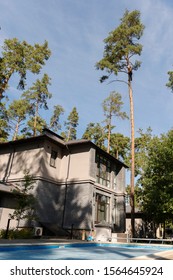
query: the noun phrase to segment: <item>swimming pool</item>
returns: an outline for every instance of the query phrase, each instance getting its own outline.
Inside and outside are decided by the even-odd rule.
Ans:
[[[122,244],[102,243],[83,243],[67,244],[42,244],[34,245],[36,244],[28,245],[0,245],[0,260],[124,260],[156,253],[161,252],[159,251],[173,250],[173,246],[151,245]]]

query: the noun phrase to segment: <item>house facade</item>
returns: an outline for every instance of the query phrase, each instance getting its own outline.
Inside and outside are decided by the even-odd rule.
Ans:
[[[103,222],[109,224],[112,232],[125,232],[125,170],[127,166],[104,151],[88,140],[77,140],[66,142],[61,137],[45,128],[42,135],[25,139],[18,140],[0,144],[0,228],[5,228],[8,218],[9,213],[12,213],[15,207],[13,198],[12,189],[23,180],[25,170],[29,170],[30,175],[34,176],[34,194],[37,199],[36,212],[39,219],[37,224],[56,234],[62,230],[68,230],[73,229],[77,231],[84,230],[90,231],[96,226]]]

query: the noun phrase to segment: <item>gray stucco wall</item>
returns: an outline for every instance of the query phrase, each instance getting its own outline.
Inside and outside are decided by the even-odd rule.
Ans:
[[[38,219],[41,224],[54,232],[57,232],[59,228],[61,228],[62,224],[62,220],[64,208],[65,186],[66,185],[59,185],[54,183],[48,182],[42,180],[38,180],[37,182],[37,186],[35,189],[35,195],[37,199],[37,208],[36,206],[37,211]]]
[[[116,196],[116,210],[115,223],[113,229],[114,232],[125,232],[126,227],[125,222],[125,205],[124,196]]]
[[[35,195],[37,198],[37,212],[39,219],[39,221],[42,225],[56,233],[62,228],[67,229],[71,229],[72,225],[76,229],[90,229],[92,221],[92,205],[93,191],[93,187],[91,183],[84,183],[68,182],[68,184],[60,185],[49,182],[46,182],[42,180],[38,180],[37,185],[35,189]]]
[[[96,158],[96,150],[92,148],[90,150],[89,167],[90,165],[89,174],[89,175],[96,180],[96,172],[97,166],[95,158]]]
[[[93,192],[93,185],[90,183],[76,183],[70,182],[66,187],[66,198],[65,207],[64,224],[64,228],[68,228],[69,230],[72,226],[75,229],[91,229],[92,225],[92,214]]]
[[[125,168],[122,166],[117,166],[117,170],[116,183],[116,192],[121,192],[121,193],[123,192],[124,194],[125,190]]]

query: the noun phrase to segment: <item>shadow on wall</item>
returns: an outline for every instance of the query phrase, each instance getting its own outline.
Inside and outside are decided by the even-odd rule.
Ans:
[[[56,234],[60,234],[63,228],[64,230],[79,229],[91,229],[92,215],[92,187],[89,183],[87,184],[76,184],[75,180],[66,185],[64,184],[62,185],[49,183],[47,182],[39,181],[36,190],[36,196],[38,201],[37,214],[38,214],[40,223],[45,227]]]
[[[7,183],[8,179],[13,179],[22,178],[25,170],[29,170],[31,175],[39,174],[41,169],[41,164],[39,163],[42,163],[41,152],[40,150],[36,151],[33,153],[27,150],[25,151],[17,151],[19,152],[12,151],[9,155],[8,160],[1,165],[2,174],[1,176],[3,181]]]
[[[69,228],[73,225],[74,228],[78,229],[86,229],[90,230],[91,229],[92,221],[92,214],[93,192],[93,185],[89,183],[78,183],[77,184],[75,180],[74,181],[70,181],[70,182],[66,187],[66,195],[64,219],[64,226],[65,228]]]

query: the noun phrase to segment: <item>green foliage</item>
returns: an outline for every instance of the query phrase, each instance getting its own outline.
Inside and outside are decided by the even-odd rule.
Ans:
[[[37,116],[36,121],[36,125],[35,123],[35,119],[36,118],[32,117],[28,120],[27,125],[25,128],[21,130],[22,135],[21,136],[22,138],[33,137],[31,136],[41,134],[44,128],[47,127],[46,121],[42,118],[39,116]]]
[[[2,56],[0,59],[0,100],[4,97],[4,92],[8,89],[9,85],[9,81],[13,74],[16,73],[19,75],[18,89],[24,89],[26,85],[26,77],[28,71],[34,74],[39,74],[42,67],[45,63],[45,60],[49,59],[51,53],[48,47],[47,41],[45,41],[43,45],[36,44],[33,46],[29,44],[25,41],[21,42],[15,38],[13,39],[9,39],[4,41]]]
[[[145,168],[146,163],[148,158],[148,150],[150,146],[150,143],[152,146],[152,141],[153,137],[152,134],[152,130],[150,127],[145,131],[147,132],[143,132],[143,129],[138,129],[139,137],[136,137],[135,142],[135,176],[142,175],[143,171]]]
[[[54,107],[54,111],[52,116],[50,120],[50,128],[55,132],[56,132],[61,129],[61,125],[59,121],[60,117],[60,114],[61,116],[64,112],[64,110],[62,106],[60,105],[55,105]]]
[[[26,98],[27,101],[30,102],[31,106],[34,112],[36,109],[35,110],[36,106],[37,103],[40,108],[48,109],[47,103],[47,99],[52,97],[52,94],[49,92],[48,87],[51,83],[50,82],[50,77],[46,74],[44,74],[41,80],[39,79],[38,78],[34,84],[33,82],[33,86],[30,87],[27,91],[22,94],[22,97]]]
[[[0,102],[0,142],[3,142],[7,141],[9,133],[9,127],[8,122],[7,111],[5,105],[5,103]]]
[[[23,123],[22,123],[26,118],[27,114],[29,113],[30,107],[29,102],[25,99],[17,99],[19,100],[14,100],[9,106],[7,112],[8,119],[8,123],[10,128],[13,132],[13,140],[16,140],[18,136],[19,128]]]
[[[168,219],[172,219],[173,215],[173,195],[172,197],[173,189],[173,148],[172,150],[173,142],[173,129],[165,135],[161,135],[160,139],[159,137],[154,137],[148,149],[148,159],[144,169],[144,173],[141,177],[140,182],[142,186],[142,202],[143,200],[142,208],[148,219],[150,219],[157,223],[165,222]]]
[[[140,186],[136,184],[134,189],[135,189],[134,193],[135,207],[139,207],[137,208],[141,209],[142,197],[142,190]],[[126,192],[129,197],[130,197],[130,193],[131,191],[130,186],[129,184],[126,188]]]
[[[136,10],[131,12],[126,10],[120,22],[120,25],[116,29],[109,33],[109,36],[104,40],[105,46],[103,57],[96,65],[96,69],[105,70],[108,72],[108,76],[104,75],[101,79],[102,82],[109,77],[112,73],[116,75],[120,72],[124,73],[129,74],[129,68],[131,58],[135,55],[140,55],[142,50],[142,45],[137,42],[141,37],[143,33],[144,27],[140,20],[140,12]],[[137,70],[140,66],[140,62],[136,60],[131,64],[132,70]]]
[[[123,135],[124,134],[117,133],[113,133],[111,134],[110,145],[110,153],[115,157],[118,159],[122,160],[129,164],[129,162],[127,162],[127,155],[129,154],[130,150],[130,138]]]
[[[10,229],[8,232],[8,239],[12,240],[15,239],[26,239],[33,238],[33,229],[29,228],[25,228],[21,229]],[[0,239],[4,239],[6,236],[6,230],[0,230]]]
[[[108,122],[109,123],[112,116],[118,117],[123,119],[128,118],[127,114],[125,112],[121,112],[122,107],[124,103],[123,103],[122,99],[121,94],[118,93],[114,91],[112,92],[111,92],[109,96],[103,101],[102,105],[105,117],[106,117],[106,122]]]
[[[102,105],[104,113],[104,114],[106,118],[104,121],[106,123],[105,130],[107,133],[107,141],[108,139],[107,151],[109,154],[110,150],[110,143],[111,133],[112,129],[116,126],[112,126],[112,118],[115,117],[123,119],[128,118],[127,114],[126,113],[121,111],[122,107],[124,103],[122,102],[121,95],[118,93],[114,91],[112,92],[111,92],[109,96],[103,101]]]
[[[6,141],[13,130],[13,140],[23,137],[19,133],[19,127],[25,124],[26,116],[29,112],[32,118],[28,121],[29,127],[25,127],[23,131],[26,131],[24,136],[31,135],[30,128],[31,126],[33,131],[33,135],[36,135],[38,131],[41,132],[43,127],[46,126],[45,121],[44,122],[40,116],[38,116],[40,108],[48,109],[47,103],[47,99],[52,97],[48,89],[48,85],[50,85],[50,79],[47,74],[44,74],[43,78],[35,82],[32,87],[22,94],[22,98],[19,98],[19,100],[14,100],[7,109],[1,99],[6,95],[4,95],[9,87],[9,82],[14,73],[17,81],[18,76],[17,88],[23,90],[26,86],[26,82],[27,74],[30,72],[34,74],[39,74],[42,68],[45,64],[45,61],[48,60],[51,54],[50,49],[49,51],[47,40],[42,45],[38,44],[30,45],[25,41],[21,42],[15,38],[13,39],[5,40],[2,49],[2,53],[0,59],[0,104],[1,108],[0,115],[0,141]],[[34,122],[32,123],[33,118],[34,118]]]
[[[75,140],[77,136],[77,133],[76,128],[78,125],[79,116],[77,110],[75,106],[70,113],[68,117],[66,123],[65,121],[66,131],[62,136],[65,138],[66,141],[72,140]]]
[[[25,220],[31,221],[35,219],[36,218],[35,213],[35,207],[36,199],[32,193],[31,192],[34,187],[34,182],[33,177],[28,173],[30,172],[26,170],[24,173],[24,179],[22,183],[14,190],[13,191],[16,201],[17,205],[14,212],[10,216],[11,219],[20,220],[27,219]]]
[[[171,89],[172,93],[173,91],[173,71],[168,71],[169,79],[167,84],[166,85],[167,87]]]
[[[91,141],[95,144],[101,148],[105,149],[104,144],[104,142],[106,138],[106,136],[104,128],[98,123],[89,123],[87,126],[87,127],[82,137],[83,139],[87,139]]]
[[[45,73],[43,77],[41,80],[37,79],[36,81],[30,89],[23,93],[22,96],[22,97],[26,99],[26,100],[30,105],[30,115],[32,116],[31,121],[34,119],[33,126],[33,136],[35,136],[37,135],[37,131],[39,131],[38,126],[38,122],[39,124],[41,123],[41,119],[39,116],[39,110],[40,108],[44,108],[46,110],[48,109],[47,100],[47,99],[51,98],[52,94],[49,92],[48,87],[50,84],[50,79],[48,75],[46,74]]]

